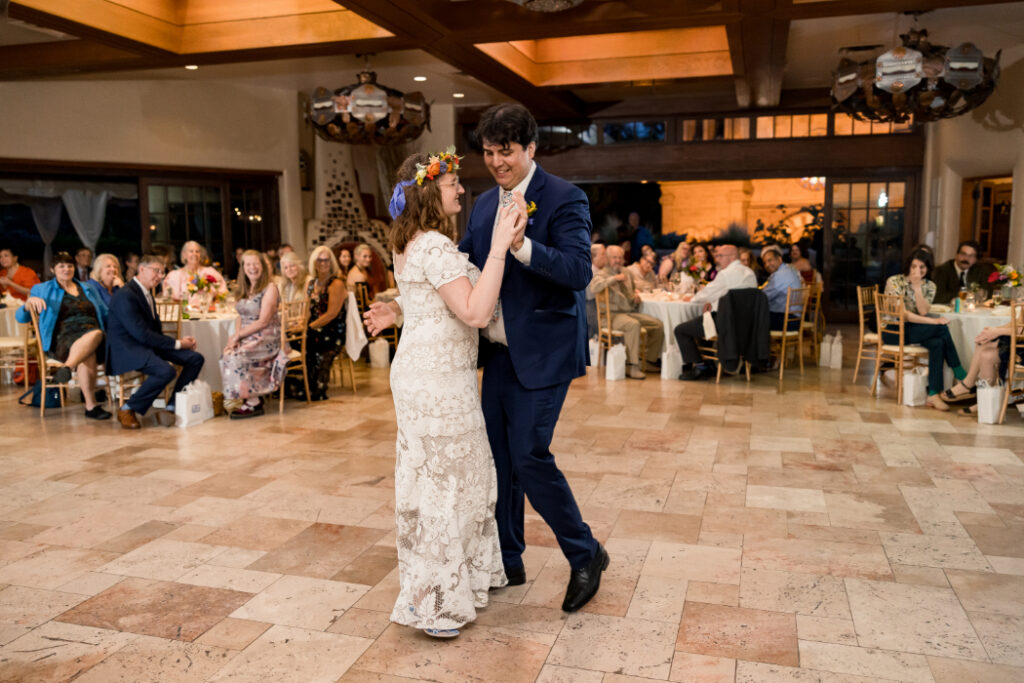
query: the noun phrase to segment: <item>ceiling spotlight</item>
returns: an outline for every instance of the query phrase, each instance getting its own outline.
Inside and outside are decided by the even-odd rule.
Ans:
[[[423,82],[427,80],[427,77],[423,76],[415,76],[414,75],[413,80],[417,82]]]
[[[453,93],[453,98],[455,98],[460,99],[465,97],[465,94],[460,92],[455,92],[457,93]]]
[[[189,65],[185,65],[184,69],[189,70],[198,70],[198,65],[191,64]]]

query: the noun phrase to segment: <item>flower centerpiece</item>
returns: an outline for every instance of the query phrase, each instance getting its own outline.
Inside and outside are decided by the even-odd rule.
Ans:
[[[990,275],[988,280],[990,284],[998,284],[1001,286],[1016,287],[1020,287],[1024,278],[1019,270],[1013,266],[1008,264],[995,264],[995,269]]]
[[[207,274],[196,274],[187,282],[186,287],[189,297],[189,306],[194,309],[198,310],[201,314],[210,311],[215,311],[215,305],[214,301],[215,291],[218,280],[211,272]]]

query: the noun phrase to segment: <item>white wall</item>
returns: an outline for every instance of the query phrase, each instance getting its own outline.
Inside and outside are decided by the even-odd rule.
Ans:
[[[205,81],[57,81],[0,83],[0,157],[72,161],[86,161],[264,170],[282,172],[279,185],[282,241],[298,244],[305,243],[298,174],[298,110],[295,92]]]
[[[966,115],[930,124],[926,128],[927,141],[923,179],[922,235],[930,236],[936,248],[938,263],[953,256],[959,237],[962,186],[965,178],[1013,175],[1013,188],[1008,262],[1024,267],[1024,46],[1018,45],[1004,50],[1001,58],[1002,74],[996,90],[982,107]]]

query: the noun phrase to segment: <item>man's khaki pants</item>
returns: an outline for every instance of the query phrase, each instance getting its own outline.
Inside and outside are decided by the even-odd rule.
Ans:
[[[647,330],[646,362],[653,363],[660,360],[664,338],[664,328],[662,322],[654,317],[639,313],[614,313],[612,317],[612,328],[623,333],[628,362],[634,365],[639,363],[640,328]]]

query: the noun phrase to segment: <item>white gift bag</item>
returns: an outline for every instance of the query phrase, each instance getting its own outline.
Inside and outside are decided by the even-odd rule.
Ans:
[[[204,380],[195,380],[175,395],[175,406],[176,426],[184,428],[199,424],[213,417],[213,406],[210,386]]]
[[[389,345],[387,341],[383,339],[378,339],[369,344],[369,352],[370,366],[374,368],[385,368],[389,367],[390,361],[389,357],[390,353]]]
[[[625,380],[626,354],[626,350],[624,344],[614,344],[608,351],[606,355],[606,369],[605,374],[606,380]]]
[[[996,424],[1004,401],[1006,388],[1005,384],[1001,383],[994,385],[989,385],[983,380],[979,380],[977,384],[977,392],[978,420],[979,424]]]
[[[717,329],[714,318],[711,311],[707,311],[703,313],[703,329],[704,339],[713,339],[717,338]]]
[[[601,353],[601,343],[596,339],[589,339],[589,351],[590,365],[598,367]]]
[[[903,376],[902,393],[902,401],[903,405],[914,407],[925,405],[927,398],[927,370],[923,368],[915,368],[912,370],[905,372]]]
[[[678,347],[674,346],[668,346],[661,356],[661,379],[665,380],[678,379],[682,369],[682,358]]]
[[[830,360],[828,367],[835,369],[842,369],[843,353],[843,344],[841,332],[837,332],[835,336],[833,337],[830,348]]]
[[[833,336],[831,335],[825,335],[819,345],[819,354],[818,367],[831,367],[831,360]]]

